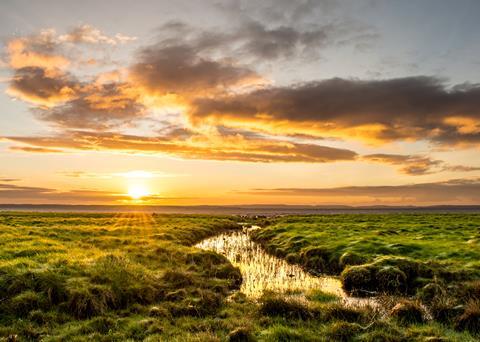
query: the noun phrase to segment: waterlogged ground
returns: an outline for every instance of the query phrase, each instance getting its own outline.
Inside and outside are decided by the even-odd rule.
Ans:
[[[390,245],[398,221],[389,216],[366,216],[359,218],[347,215],[325,218],[310,217],[276,218],[267,223],[251,220],[246,224],[260,224],[262,229],[251,232],[270,253],[276,253],[278,258],[269,257],[243,233],[239,232],[239,217],[195,215],[161,215],[142,213],[104,214],[44,213],[24,213],[0,212],[0,342],[13,341],[212,341],[362,341],[366,342],[381,341],[401,342],[414,341],[478,341],[480,337],[480,282],[461,282],[461,278],[431,282],[407,299],[392,298],[379,301],[385,314],[379,315],[378,307],[348,305],[334,293],[343,296],[336,278],[315,278],[282,260],[309,266],[322,266],[323,249],[308,244],[324,244],[345,253],[345,249],[356,246],[356,251],[369,250],[369,243]],[[419,234],[435,239],[436,219],[426,215],[420,219],[404,217],[400,234],[406,231],[415,234],[415,227],[407,223],[421,221]],[[453,230],[465,225],[459,234],[473,245],[477,239],[476,218],[468,217],[451,219]],[[334,233],[328,240],[329,229],[321,224],[330,219],[330,228],[350,227],[357,222],[355,244],[350,240],[339,241]],[[359,269],[357,273],[362,276],[378,268],[380,276],[401,274],[394,267],[412,266],[410,262],[395,266],[377,263]],[[451,256],[455,263],[473,255],[464,249]],[[204,249],[210,244],[225,251],[225,255],[194,247],[201,241]],[[363,230],[365,226],[385,225],[389,228],[380,234],[378,228]],[[425,316],[422,303],[427,303],[432,317]],[[303,222],[309,226],[305,231],[298,225],[289,226],[292,220],[297,224]],[[381,251],[398,250],[398,243]],[[441,246],[446,254],[455,252],[446,250],[447,242]],[[422,225],[433,226],[422,232]],[[265,288],[272,290],[258,297]],[[301,298],[290,293],[303,292]],[[457,233],[451,230],[448,236],[455,237]]]
[[[260,298],[265,291],[271,291],[288,294],[305,293],[311,290],[320,290],[341,297],[346,297],[338,278],[330,277],[315,277],[304,271],[300,266],[287,263],[286,261],[277,257],[267,254],[260,245],[252,241],[250,237],[250,232],[252,229],[259,229],[258,225],[249,229],[245,228],[240,231],[225,233],[206,239],[196,245],[199,248],[214,251],[227,257],[235,266],[239,267],[242,274],[243,280],[240,291],[249,297],[256,299]]]

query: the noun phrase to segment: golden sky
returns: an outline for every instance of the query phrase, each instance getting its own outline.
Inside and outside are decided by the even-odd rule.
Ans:
[[[472,54],[472,46],[480,46],[477,36],[468,34],[479,26],[469,12],[477,6],[466,0],[454,9],[447,7],[432,8],[423,4],[417,11],[438,11],[435,16],[412,18],[411,28],[400,26],[408,10],[394,1],[378,5],[370,1],[300,1],[180,2],[171,9],[166,2],[141,1],[137,4],[107,1],[100,6],[112,6],[104,17],[99,16],[92,1],[82,2],[74,12],[59,1],[45,1],[42,5],[8,1],[0,4],[3,43],[0,67],[0,203],[119,204],[320,204],[383,205],[478,204],[480,200],[480,60],[461,59]],[[420,36],[406,43],[414,29]],[[448,40],[442,29],[450,26]]]

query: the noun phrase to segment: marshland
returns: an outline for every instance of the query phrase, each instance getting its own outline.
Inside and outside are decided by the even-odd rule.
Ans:
[[[480,337],[480,214],[362,214],[289,216],[261,218],[203,215],[166,215],[139,213],[99,214],[2,212],[0,219],[0,341],[477,341]]]

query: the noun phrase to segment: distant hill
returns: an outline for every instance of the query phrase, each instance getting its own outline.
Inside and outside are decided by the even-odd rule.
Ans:
[[[269,216],[274,215],[297,214],[325,214],[348,213],[380,213],[413,212],[476,212],[480,213],[480,205],[467,205],[469,206],[455,205],[419,206],[361,206],[327,205],[308,206],[302,205],[281,205],[272,204],[240,205],[236,206],[232,205],[220,206],[209,205],[187,206],[158,206],[154,205],[150,206],[132,205],[72,205],[50,204],[0,204],[0,211],[30,211],[53,212],[138,212],[161,213],[196,214],[214,214],[237,215],[264,215]]]

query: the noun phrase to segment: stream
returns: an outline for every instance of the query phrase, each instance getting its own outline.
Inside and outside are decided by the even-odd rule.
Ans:
[[[267,290],[285,294],[302,296],[311,290],[320,290],[326,293],[337,295],[346,305],[363,305],[372,304],[372,299],[350,297],[343,291],[341,282],[337,277],[329,276],[314,276],[303,270],[300,266],[291,264],[280,258],[266,253],[262,247],[251,239],[250,231],[261,228],[256,226],[237,231],[225,233],[203,240],[194,247],[216,252],[223,255],[229,259],[231,263],[240,269],[243,279],[240,291],[250,298],[257,299]]]

